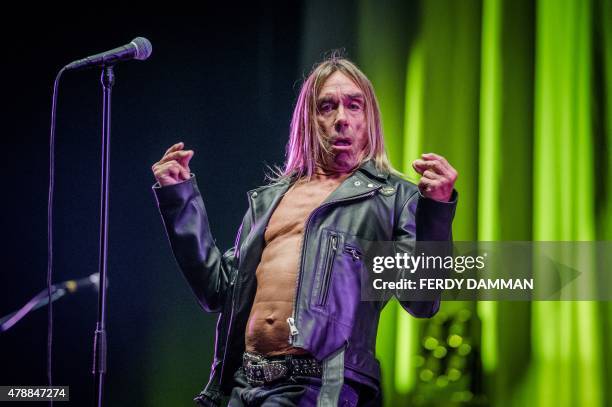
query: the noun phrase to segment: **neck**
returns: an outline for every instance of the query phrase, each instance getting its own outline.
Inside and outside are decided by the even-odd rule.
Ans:
[[[314,174],[332,177],[342,176],[344,174],[351,174],[360,167],[360,165],[364,162],[365,150],[363,150],[355,156],[348,156],[345,154],[336,155],[328,154],[323,156],[315,161],[315,169]]]
[[[333,179],[346,177],[352,174],[356,168],[344,170],[334,169],[327,168],[318,164],[317,164],[313,173],[313,177],[322,178],[331,178]]]

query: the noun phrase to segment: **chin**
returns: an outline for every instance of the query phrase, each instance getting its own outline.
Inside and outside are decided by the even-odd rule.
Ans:
[[[342,154],[338,156],[334,162],[334,167],[340,170],[346,171],[354,169],[358,164],[356,158],[352,157],[342,157],[346,155],[347,154]]]

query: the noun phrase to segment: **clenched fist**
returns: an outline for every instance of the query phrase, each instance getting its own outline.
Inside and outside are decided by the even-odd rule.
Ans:
[[[434,200],[448,202],[451,198],[454,185],[458,175],[457,171],[452,167],[444,157],[433,153],[426,153],[412,163],[413,168],[422,176],[418,185],[420,191],[423,196]]]
[[[189,179],[190,175],[189,162],[195,153],[191,150],[182,150],[184,146],[184,142],[179,142],[169,148],[161,159],[152,166],[152,170],[156,179],[161,186],[173,185]]]

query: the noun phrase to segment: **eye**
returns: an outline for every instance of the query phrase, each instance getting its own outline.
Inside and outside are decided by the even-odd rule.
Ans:
[[[320,104],[318,109],[320,113],[328,113],[332,111],[335,107],[333,103],[331,102],[324,102]]]
[[[362,108],[360,103],[356,102],[351,102],[348,106],[349,109],[354,111],[358,111]]]

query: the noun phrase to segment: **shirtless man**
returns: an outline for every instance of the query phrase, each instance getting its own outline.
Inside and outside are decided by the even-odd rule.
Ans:
[[[296,330],[292,316],[294,311],[305,227],[311,214],[362,165],[366,156],[372,157],[372,141],[383,143],[371,134],[373,127],[367,120],[378,119],[372,107],[375,103],[373,96],[344,69],[332,70],[316,93],[316,141],[318,148],[314,148],[311,168],[302,164],[302,173],[296,176],[279,199],[263,232],[263,247],[260,260],[256,268],[256,287],[244,333],[244,348],[247,353],[275,360],[292,354],[298,357],[312,358],[311,352],[288,341]],[[445,203],[451,200],[457,173],[443,157],[433,154],[425,154],[412,165],[422,176],[418,188],[422,197]],[[253,382],[234,378],[238,384],[232,393],[230,405],[245,405],[268,401],[310,405],[316,402],[318,381],[313,388],[311,380],[296,391],[287,389],[285,382],[277,381],[276,392],[262,393]],[[182,142],[169,148],[161,160],[153,165],[153,171],[161,189],[190,180],[189,163],[195,152],[185,149]],[[358,396],[354,388],[343,384],[339,399],[355,404]],[[293,126],[297,125],[295,112]],[[347,61],[349,68],[355,67]],[[354,185],[361,185],[357,180]]]

